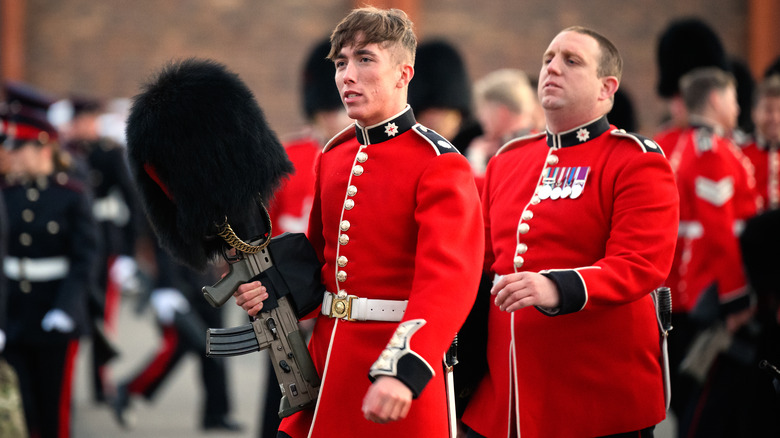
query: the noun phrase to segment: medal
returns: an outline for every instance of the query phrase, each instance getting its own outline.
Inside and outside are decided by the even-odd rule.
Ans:
[[[566,172],[565,181],[562,190],[561,194],[561,198],[565,198],[569,197],[572,192],[572,182],[574,174],[573,168],[569,167]]]
[[[556,182],[555,183],[550,196],[551,199],[556,200],[560,198],[562,190],[562,178],[564,173],[562,168],[556,168],[554,178]]]
[[[539,186],[537,191],[540,199],[544,200],[550,198],[551,194],[555,180],[551,175],[553,168],[547,168],[544,170],[543,185]]]
[[[575,199],[579,197],[582,193],[589,171],[589,167],[576,167],[576,174],[572,186],[572,191],[570,195],[571,199]]]

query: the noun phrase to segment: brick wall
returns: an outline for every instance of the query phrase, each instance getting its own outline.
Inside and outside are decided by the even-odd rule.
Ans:
[[[164,0],[103,1],[83,0],[27,0],[27,22],[25,39],[27,48],[26,81],[58,93],[76,92],[112,96],[133,96],[145,78],[170,59],[193,56],[213,58],[226,64],[243,78],[254,91],[272,126],[281,134],[294,130],[302,124],[298,83],[299,73],[306,51],[316,39],[326,35],[355,3],[347,0]],[[697,14],[719,31],[729,54],[746,57],[746,5],[744,1],[726,0],[589,1],[553,0],[419,0],[416,23],[421,40],[433,37],[446,37],[462,50],[472,79],[497,68],[514,67],[525,69],[532,77],[538,74],[542,52],[557,31],[570,25],[579,24],[595,28],[616,42],[626,61],[623,88],[633,96],[640,120],[641,131],[649,135],[662,117],[663,104],[655,95],[656,80],[655,49],[657,37],[671,18]]]

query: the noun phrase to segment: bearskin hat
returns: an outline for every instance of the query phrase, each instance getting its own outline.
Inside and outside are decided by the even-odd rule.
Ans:
[[[725,70],[729,70],[725,51],[718,36],[708,25],[698,18],[683,18],[672,22],[660,36],[657,49],[657,60],[659,71],[659,81],[657,87],[658,94],[662,97],[671,97],[679,93],[679,80],[684,74],[697,67],[716,66]]]
[[[302,86],[303,106],[306,117],[311,120],[317,111],[324,111],[337,110],[343,108],[343,103],[334,80],[335,68],[333,62],[327,58],[331,47],[329,39],[324,39],[313,47],[305,63],[302,78]]]
[[[408,92],[408,102],[416,113],[420,113],[430,108],[445,108],[459,110],[466,118],[471,112],[471,85],[463,59],[457,49],[449,43],[443,40],[434,40],[418,45],[415,64],[415,74],[409,85]]]
[[[281,182],[292,170],[292,165],[276,135],[267,124],[263,113],[250,90],[237,75],[215,61],[192,58],[167,65],[134,97],[126,128],[129,160],[149,221],[163,247],[180,261],[198,270],[203,270],[209,262],[230,247],[216,234],[219,224],[227,222],[242,240],[249,241],[269,233],[262,205],[268,201]]]

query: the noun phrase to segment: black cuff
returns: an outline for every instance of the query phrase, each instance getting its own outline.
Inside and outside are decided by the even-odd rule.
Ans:
[[[559,293],[559,306],[554,310],[535,307],[540,311],[546,315],[551,316],[563,315],[577,312],[583,309],[587,300],[587,295],[585,286],[579,274],[574,270],[562,270],[556,271],[542,272],[542,275],[550,279],[555,283]]]
[[[412,352],[406,352],[397,359],[395,369],[395,373],[382,371],[374,369],[369,373],[369,379],[373,382],[380,376],[388,376],[396,378],[406,385],[412,391],[414,399],[418,398],[424,388],[434,375],[431,371],[430,366],[419,356]]]

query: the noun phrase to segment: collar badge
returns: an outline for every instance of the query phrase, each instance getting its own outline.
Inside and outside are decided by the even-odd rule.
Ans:
[[[582,128],[577,131],[576,135],[577,139],[581,142],[584,142],[588,140],[590,134],[588,130],[584,128]]]
[[[394,137],[398,132],[398,128],[396,124],[394,123],[388,123],[385,127],[385,131],[384,131],[388,136],[389,137]]]

